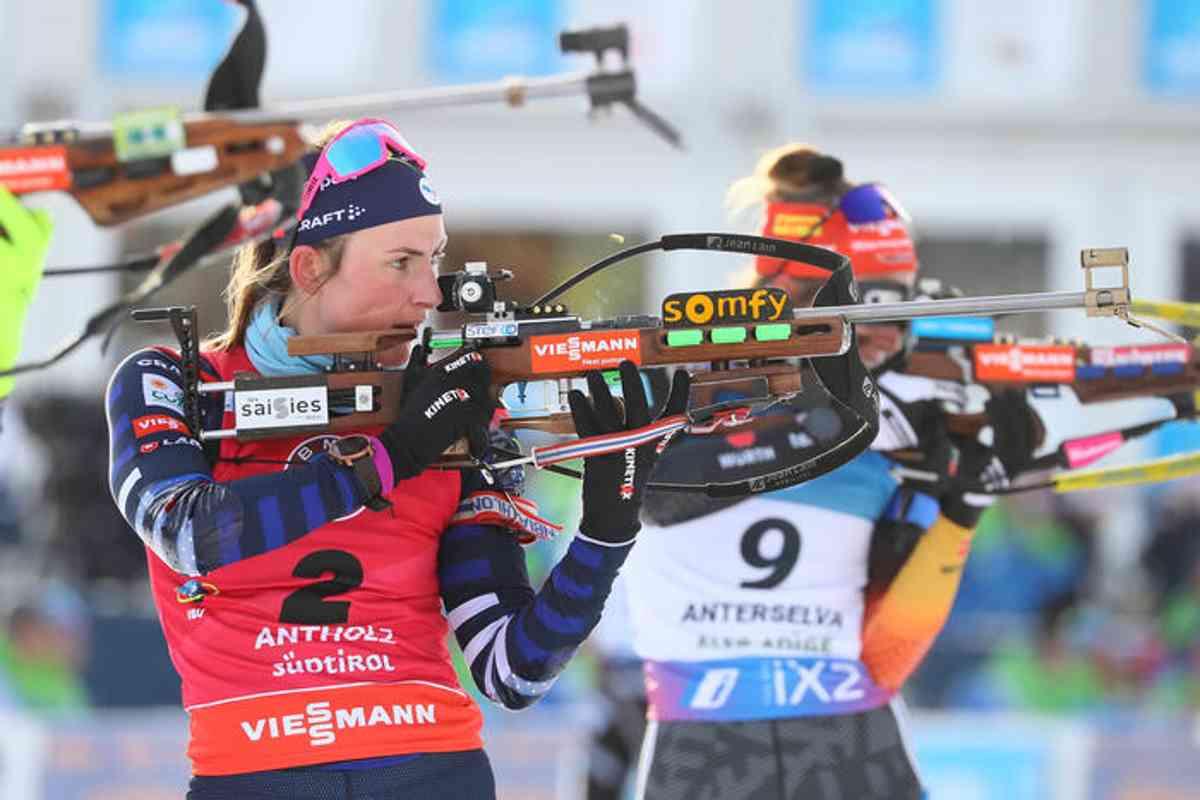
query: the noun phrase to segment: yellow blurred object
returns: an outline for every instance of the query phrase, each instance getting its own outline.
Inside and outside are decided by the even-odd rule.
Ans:
[[[618,233],[610,233],[609,238],[613,240],[619,244],[624,244],[625,240],[624,236]]]
[[[1084,471],[1057,476],[1053,479],[1054,491],[1060,493],[1172,480],[1200,473],[1200,453],[1188,453],[1157,459],[1140,464]]]
[[[1200,304],[1174,301],[1140,301],[1134,300],[1131,311],[1136,315],[1147,316],[1193,327],[1200,327]]]

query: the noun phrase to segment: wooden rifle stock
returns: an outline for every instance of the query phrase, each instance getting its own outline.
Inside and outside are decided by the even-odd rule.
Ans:
[[[30,141],[0,147],[0,161],[8,152],[25,159],[43,150],[49,160],[60,147],[65,153],[68,186],[62,190],[71,194],[96,224],[104,226],[118,225],[221,189],[252,181],[260,175],[284,168],[299,161],[308,147],[301,135],[298,123],[284,121],[249,124],[211,115],[198,115],[199,119],[182,123],[187,146],[167,156],[119,161],[112,134],[80,135],[70,128],[32,133]],[[11,188],[18,194],[45,187],[14,182]]]
[[[757,341],[750,332],[746,341],[716,344],[710,342],[689,346],[668,345],[666,330],[658,326],[628,329],[591,327],[588,331],[638,336],[641,367],[681,366],[708,362],[715,368],[697,373],[693,379],[691,408],[702,408],[714,404],[720,391],[735,390],[752,397],[788,396],[800,391],[803,384],[798,366],[770,359],[844,355],[850,337],[849,326],[841,318],[833,316],[796,323],[789,338],[775,341]],[[371,386],[373,409],[332,416],[324,429],[335,433],[393,423],[403,403],[403,370],[378,369],[374,355],[413,340],[417,333],[411,329],[294,337],[287,342],[290,356],[334,355],[335,369],[321,376],[331,394],[339,391],[348,404],[355,392]],[[497,401],[507,385],[511,383],[582,378],[587,368],[546,368],[534,353],[534,334],[511,344],[488,344],[479,349],[492,371],[491,393]],[[557,412],[531,417],[508,418],[501,422],[503,428],[534,430],[557,434],[574,434],[574,424],[570,413]],[[238,438],[248,439],[280,435],[280,430],[239,432]],[[560,407],[565,405],[566,384],[562,384]],[[714,327],[702,327],[706,342]],[[727,368],[730,362],[747,362],[735,369]]]
[[[1155,369],[1151,362],[1143,363],[1137,362],[1105,367],[1096,361],[1093,348],[1084,345],[1074,346],[1074,377],[1071,381],[1024,378],[987,381],[975,379],[975,354],[973,345],[956,345],[944,351],[920,351],[910,354],[905,373],[934,379],[981,385],[994,392],[1008,388],[1063,387],[1071,389],[1081,403],[1088,404],[1140,398],[1170,397],[1200,391],[1200,363],[1195,348],[1185,345],[1171,344],[1167,345],[1135,345],[1124,348],[1104,348],[1114,352],[1120,349],[1153,353],[1156,347],[1182,356],[1186,347],[1186,360],[1170,362],[1180,364],[1178,369]],[[988,422],[985,413],[951,415],[948,422],[951,433],[974,437]],[[1037,440],[1040,446],[1045,434],[1044,428]]]

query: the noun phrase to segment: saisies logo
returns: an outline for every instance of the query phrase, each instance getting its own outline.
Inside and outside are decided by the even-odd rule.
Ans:
[[[255,399],[245,400],[239,404],[239,417],[260,417],[269,416],[279,420],[284,420],[297,415],[303,415],[323,412],[323,403],[321,399],[299,399],[291,397],[274,397],[268,402]]]
[[[329,417],[329,407],[326,387],[321,385],[261,390],[243,390],[235,393],[235,412],[237,429],[244,430],[320,425],[327,424]]]

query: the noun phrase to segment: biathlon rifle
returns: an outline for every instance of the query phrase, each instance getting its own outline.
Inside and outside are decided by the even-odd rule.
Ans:
[[[57,190],[71,195],[98,226],[118,225],[231,186],[259,187],[269,193],[271,174],[298,164],[310,147],[304,132],[304,123],[380,112],[497,103],[518,107],[533,99],[585,95],[594,109],[625,105],[672,145],[680,145],[680,134],[637,101],[635,74],[626,63],[616,70],[604,67],[604,53],[616,50],[624,61],[628,54],[628,31],[624,26],[562,33],[563,52],[595,52],[598,64],[594,71],[541,78],[513,77],[502,81],[416,91],[387,92],[321,99],[258,108],[257,88],[263,66],[263,26],[251,1],[241,3],[249,9],[246,23],[231,51],[243,72],[252,72],[250,80],[222,80],[233,68],[218,68],[210,84],[204,112],[182,113],[171,108],[120,114],[113,121],[97,123],[63,122],[31,124],[0,138],[0,183],[16,194]]]
[[[674,146],[682,144],[677,130],[637,101],[635,75],[628,63],[629,35],[625,26],[564,32],[559,38],[562,52],[593,52],[598,63],[594,71],[539,78],[511,78],[496,82],[414,91],[388,92],[306,101],[259,109],[258,91],[265,62],[266,32],[253,0],[236,0],[246,11],[246,18],[228,53],[210,77],[203,112],[185,113],[168,108],[130,113],[102,123],[58,122],[28,125],[0,137],[0,184],[17,194],[56,190],[70,194],[97,225],[116,226],[225,188],[237,187],[241,201],[215,211],[183,239],[111,265],[46,270],[49,277],[113,271],[149,272],[137,287],[92,317],[81,332],[45,360],[16,366],[2,375],[13,375],[40,369],[59,361],[92,336],[106,334],[106,344],[127,310],[140,304],[202,259],[272,235],[283,235],[293,224],[307,172],[303,161],[311,149],[304,132],[309,121],[410,109],[497,103],[518,107],[533,99],[586,95],[593,110],[621,105]],[[621,64],[614,69],[605,65],[606,53],[618,52]]]
[[[464,347],[478,350],[492,368],[493,396],[499,399],[510,384],[525,392],[532,383],[547,385],[541,409],[504,418],[501,427],[564,434],[574,433],[565,393],[588,371],[613,369],[625,358],[645,368],[687,369],[694,380],[687,413],[629,434],[647,441],[683,434],[705,434],[752,421],[769,424],[771,412],[805,394],[819,393],[839,416],[838,438],[798,448],[786,464],[772,463],[770,471],[721,480],[653,482],[652,488],[665,491],[700,491],[717,498],[775,490],[812,479],[848,461],[870,445],[879,429],[876,388],[857,355],[853,324],[968,313],[981,314],[1082,307],[1095,316],[1127,316],[1130,301],[1127,269],[1120,287],[1094,288],[1091,270],[1102,263],[1085,264],[1086,291],[1003,296],[932,302],[862,305],[846,257],[824,249],[777,239],[720,233],[674,234],[618,252],[587,268],[529,305],[498,299],[496,285],[507,273],[489,271],[484,263],[469,264],[464,271],[440,277],[445,309],[467,312],[469,321],[452,330],[398,330],[289,339],[290,355],[333,355],[333,368],[326,373],[272,378],[243,373],[228,381],[203,381],[193,322],[184,308],[137,312],[138,319],[172,321],[184,361],[185,416],[204,442],[230,438],[242,440],[341,432],[389,424],[401,407],[404,372],[379,366],[375,353],[418,338],[428,351],[457,354]],[[662,303],[662,316],[636,315],[589,321],[570,314],[556,297],[599,270],[639,254],[661,249],[770,254],[828,269],[832,273],[811,308],[793,309],[784,291],[764,288],[669,295]],[[491,462],[494,469],[528,462],[538,467],[630,446],[626,437],[619,442],[579,440],[534,448],[528,456],[506,451]],[[200,396],[214,392],[232,392],[232,409],[221,429],[201,428]],[[443,467],[482,466],[461,447],[444,457]]]
[[[1015,389],[1026,390],[1033,399],[1057,399],[1068,393],[1085,406],[1125,400],[1157,398],[1169,402],[1173,415],[1141,423],[1063,439],[1054,450],[1032,460],[1006,493],[1044,488],[1066,491],[1171,479],[1200,470],[1200,458],[1181,462],[1178,458],[1085,473],[1059,470],[1081,470],[1125,445],[1172,422],[1200,417],[1200,355],[1193,344],[1148,323],[1138,317],[1155,317],[1182,324],[1200,324],[1200,309],[1187,303],[1131,301],[1127,321],[1159,333],[1173,341],[1100,346],[1091,346],[1079,340],[1022,340],[996,332],[990,320],[975,326],[972,320],[938,321],[919,334],[915,350],[907,356],[904,373],[983,388],[988,394]],[[991,423],[984,412],[950,414],[947,421],[951,434],[973,438]],[[1036,417],[1035,445],[1042,449],[1050,435],[1045,422]],[[1127,252],[1113,249],[1107,257],[1114,266],[1127,266]]]

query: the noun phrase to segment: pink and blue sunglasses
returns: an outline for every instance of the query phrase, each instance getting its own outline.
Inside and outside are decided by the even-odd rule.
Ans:
[[[297,215],[298,221],[309,208],[326,179],[333,183],[340,183],[354,179],[379,167],[388,161],[392,153],[399,155],[421,171],[425,170],[427,161],[415,152],[407,141],[393,125],[381,119],[367,118],[355,122],[332,139],[323,149],[306,183]]]

